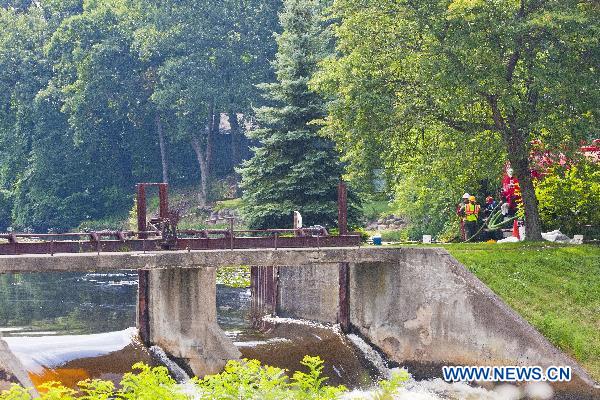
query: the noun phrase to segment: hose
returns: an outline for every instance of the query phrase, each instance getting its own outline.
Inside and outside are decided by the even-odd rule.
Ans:
[[[483,229],[487,227],[492,230],[496,230],[502,226],[516,219],[517,217],[516,215],[510,218],[499,223],[496,223],[502,214],[500,210],[496,211],[496,210],[502,203],[498,203],[492,210],[490,217],[486,220],[475,234],[463,242],[465,243],[469,242],[480,234]]]

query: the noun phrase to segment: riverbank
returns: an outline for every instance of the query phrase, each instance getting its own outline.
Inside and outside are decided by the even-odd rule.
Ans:
[[[452,244],[443,246],[508,304],[532,324],[555,345],[577,360],[592,376],[596,381],[600,381],[600,247],[589,245],[574,246],[545,243],[528,243],[498,244],[477,243],[473,244]]]

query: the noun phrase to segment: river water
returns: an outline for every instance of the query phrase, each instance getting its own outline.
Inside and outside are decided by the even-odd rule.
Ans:
[[[161,359],[139,343],[135,328],[137,274],[134,270],[115,273],[99,274],[66,273],[54,274],[0,275],[0,333],[11,349],[24,364],[36,386],[47,381],[60,381],[73,388],[78,381],[88,378],[108,379],[117,383],[133,364],[139,361],[152,365],[162,364]],[[387,361],[359,337],[354,335],[345,336],[334,326],[326,326],[308,322],[274,318],[267,319],[263,330],[254,329],[249,318],[250,290],[246,288],[233,288],[218,284],[217,295],[218,322],[246,358],[257,359],[264,363],[293,371],[301,369],[300,361],[304,355],[319,356],[326,361],[324,373],[334,385],[342,384],[354,390],[346,398],[370,398],[375,380],[390,374]],[[492,391],[461,384],[446,384],[439,379],[419,380],[413,380],[397,394],[398,399],[434,400],[445,399],[483,399],[506,400],[524,398],[550,399],[552,395],[547,386],[519,389],[502,385]],[[538,395],[527,397],[524,389]]]
[[[137,274],[134,270],[105,274],[37,274],[0,276],[0,331],[11,349],[24,364],[36,385],[48,381],[59,380],[72,387],[81,379],[92,378],[108,379],[118,382],[135,362],[142,361],[155,366],[161,362],[139,342],[134,328],[136,309]],[[294,371],[302,368],[300,361],[304,355],[318,355],[326,361],[324,373],[330,377],[329,384],[346,384],[350,387],[365,387],[371,384],[378,373],[346,337],[331,327],[285,320],[271,322],[266,330],[253,329],[249,318],[250,290],[246,288],[233,288],[218,284],[217,295],[218,322],[246,358],[257,359],[263,363]]]

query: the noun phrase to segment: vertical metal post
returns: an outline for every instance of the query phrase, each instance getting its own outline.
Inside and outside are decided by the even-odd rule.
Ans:
[[[349,263],[344,262],[339,264],[339,298],[338,321],[343,332],[345,333],[349,333],[350,329],[350,267]]]
[[[263,316],[270,314],[276,314],[277,310],[278,290],[278,267],[270,266],[253,266],[251,269],[251,314],[254,320],[253,323],[256,324]]]
[[[138,296],[137,319],[137,325],[142,342],[148,346],[150,343],[150,327],[149,304],[149,270],[138,270]]]
[[[339,235],[345,235],[348,233],[347,218],[347,188],[346,183],[341,180],[338,186],[338,223]]]
[[[234,246],[234,218],[232,217],[229,218],[230,225],[229,229],[230,233],[230,250],[233,250]]]
[[[159,188],[159,212],[160,218],[168,218],[169,214],[168,205],[168,184],[164,183],[158,184]]]
[[[145,185],[141,184],[137,184],[137,201],[136,199],[137,207],[137,218],[138,232],[145,232],[147,229],[147,217],[146,200]],[[145,234],[140,234],[139,239],[145,239],[147,235]]]
[[[258,267],[254,266],[251,266],[250,269],[251,294],[251,315],[254,323],[258,315]]]

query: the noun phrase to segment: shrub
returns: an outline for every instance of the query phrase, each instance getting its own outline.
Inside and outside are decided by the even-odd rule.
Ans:
[[[306,372],[297,371],[289,378],[284,369],[263,365],[256,360],[229,361],[222,373],[192,380],[197,390],[192,390],[187,384],[185,390],[170,377],[165,367],[150,367],[142,363],[134,364],[133,369],[140,372],[125,374],[121,382],[121,389],[116,389],[112,382],[100,380],[86,380],[78,383],[78,389],[67,388],[54,381],[40,386],[41,400],[107,400],[111,399],[140,400],[239,399],[272,400],[330,400],[338,398],[348,390],[343,386],[326,386],[327,377],[322,376],[323,360],[317,357],[305,356],[301,362],[306,368]],[[392,399],[391,395],[408,380],[408,375],[404,370],[399,374],[394,374],[390,380],[381,382],[379,390],[376,394],[378,399]],[[13,385],[10,389],[0,394],[0,400],[32,400],[30,393],[20,385]]]
[[[600,233],[600,206],[600,164],[584,160],[569,168],[557,167],[551,170],[547,176],[536,183],[536,194],[539,201],[540,216],[546,230],[560,229],[564,233],[571,235],[581,233],[597,237]],[[585,226],[589,226],[584,232]]]
[[[404,230],[390,230],[382,231],[381,233],[382,241],[389,242],[405,242],[409,240],[409,233],[407,229],[402,229]]]
[[[240,398],[262,400],[276,400],[280,399],[301,400],[322,400],[335,399],[347,389],[343,386],[331,387],[324,384],[328,378],[322,376],[323,362],[319,357],[305,356],[301,364],[308,368],[308,373],[296,371],[289,380],[283,369],[267,366],[261,366],[260,362],[255,360],[229,361],[224,370],[221,374],[210,376],[196,381],[201,389],[201,400],[230,398],[235,399]]]
[[[9,226],[11,226],[11,222],[12,200],[10,194],[8,191],[0,189],[0,231],[6,231]]]

